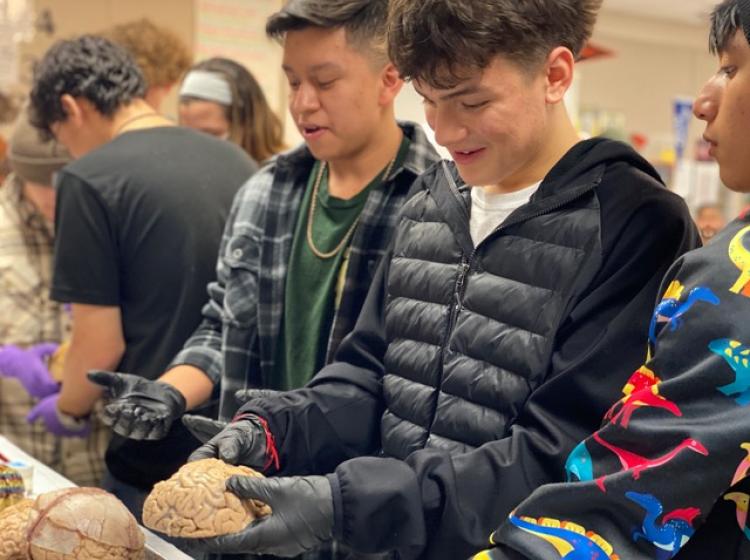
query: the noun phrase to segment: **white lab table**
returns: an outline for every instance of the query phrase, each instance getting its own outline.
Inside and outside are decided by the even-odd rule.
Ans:
[[[0,452],[11,461],[20,461],[33,466],[33,495],[70,487],[77,486],[67,479],[26,453],[0,434]],[[146,529],[141,527],[145,537],[148,560],[192,560],[192,558]]]

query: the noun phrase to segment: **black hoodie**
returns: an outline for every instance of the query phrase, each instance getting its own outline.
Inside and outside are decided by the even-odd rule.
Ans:
[[[675,259],[700,243],[684,202],[664,188],[652,167],[624,144],[599,139],[577,143],[549,173],[529,202],[513,213],[476,248],[470,237],[470,196],[452,164],[438,164],[417,180],[422,190],[404,207],[390,251],[381,266],[354,332],[343,342],[335,362],[321,371],[306,388],[276,398],[253,401],[243,408],[267,419],[278,444],[282,474],[328,473],[334,491],[336,537],[359,552],[395,552],[399,558],[465,558],[486,546],[490,531],[538,486],[563,479],[565,458],[584,437],[598,428],[603,413],[642,360],[650,314],[663,274]]]

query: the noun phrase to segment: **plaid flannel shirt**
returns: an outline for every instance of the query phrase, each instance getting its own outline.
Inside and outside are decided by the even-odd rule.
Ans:
[[[240,389],[273,387],[276,347],[283,319],[285,284],[295,227],[301,203],[315,160],[307,148],[302,146],[274,159],[249,180],[242,188],[235,199],[221,244],[217,267],[217,280],[208,286],[209,300],[203,310],[204,320],[173,361],[171,367],[184,364],[195,366],[205,372],[216,386],[220,384],[220,420],[230,420],[238,406],[233,394]],[[385,253],[399,212],[416,178],[440,158],[422,130],[415,124],[400,123],[405,135],[412,142],[401,166],[393,169],[387,180],[370,193],[349,247],[349,262],[339,305],[335,314],[328,345],[327,361],[331,360],[341,340],[353,329],[380,257]]]
[[[44,342],[60,342],[68,336],[69,320],[61,305],[49,298],[52,270],[53,236],[50,225],[22,195],[22,184],[12,173],[0,188],[0,311],[0,345],[12,344],[25,347]],[[92,434],[87,438],[61,438],[48,433],[42,422],[31,424],[25,418],[36,402],[17,380],[0,376],[0,433],[31,455],[80,485],[93,486],[100,482],[104,469],[103,458],[111,433],[96,415],[92,415]]]

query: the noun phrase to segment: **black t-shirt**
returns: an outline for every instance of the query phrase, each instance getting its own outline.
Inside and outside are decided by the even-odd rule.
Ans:
[[[52,296],[56,301],[120,307],[126,349],[117,370],[153,379],[158,378],[201,321],[201,308],[207,300],[206,286],[215,276],[215,264],[223,229],[234,195],[257,167],[237,146],[182,127],[161,127],[127,132],[62,169],[58,182],[55,251]],[[169,437],[160,442],[132,442],[115,436],[107,452],[107,467],[119,480],[144,488],[172,474],[199,443],[177,421]]]

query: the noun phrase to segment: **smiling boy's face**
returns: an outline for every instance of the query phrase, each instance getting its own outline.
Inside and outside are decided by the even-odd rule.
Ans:
[[[472,186],[487,186],[510,182],[515,175],[528,167],[540,149],[546,118],[545,87],[544,74],[529,75],[518,66],[498,55],[485,69],[466,73],[466,77],[455,87],[448,89],[438,89],[420,81],[415,81],[415,87],[424,99],[426,119],[435,134],[436,142],[448,149],[464,181]]]
[[[704,137],[710,144],[710,154],[718,161],[722,181],[730,189],[739,192],[750,192],[750,144],[747,140],[747,135],[750,128],[750,46],[743,32],[739,29],[721,51],[719,58],[719,69],[704,86],[694,104],[694,115],[706,123]]]

